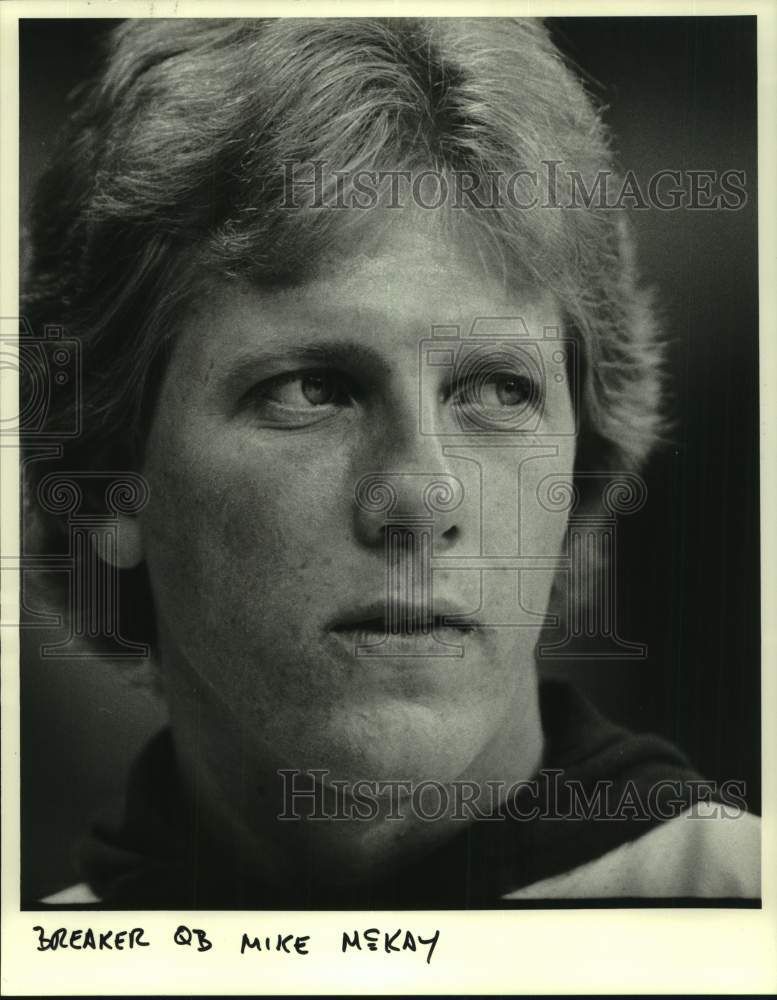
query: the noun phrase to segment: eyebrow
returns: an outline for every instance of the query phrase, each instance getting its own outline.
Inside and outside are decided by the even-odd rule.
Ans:
[[[277,364],[298,365],[302,368],[315,366],[328,367],[340,367],[350,370],[359,369],[371,371],[375,374],[386,374],[392,369],[386,358],[374,349],[357,342],[332,340],[319,342],[315,345],[280,347],[276,349],[257,349],[239,356],[226,368],[222,378],[222,384],[227,391],[239,388],[266,368]]]

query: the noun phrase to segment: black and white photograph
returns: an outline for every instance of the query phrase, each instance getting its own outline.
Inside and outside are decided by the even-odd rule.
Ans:
[[[342,954],[413,952],[420,968],[444,961],[445,933],[418,913],[567,910],[762,910],[762,457],[759,340],[759,18],[752,14],[562,16],[369,16],[118,16],[104,3],[97,17],[19,15],[19,316],[3,320],[3,350],[17,343],[18,419],[4,422],[19,470],[19,909],[35,919],[38,951],[100,949],[88,913],[218,913],[366,911],[367,923],[343,923]],[[239,952],[308,952],[309,939],[244,933]]]

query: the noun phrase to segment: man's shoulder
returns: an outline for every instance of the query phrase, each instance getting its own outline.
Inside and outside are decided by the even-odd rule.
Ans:
[[[599,898],[619,897],[634,898],[760,898],[761,823],[759,817],[715,803],[700,803],[661,825],[591,861],[562,874],[532,884],[505,895],[505,900]]]

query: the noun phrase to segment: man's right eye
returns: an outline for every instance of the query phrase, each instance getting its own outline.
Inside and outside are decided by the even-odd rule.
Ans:
[[[319,407],[329,405],[346,405],[351,401],[342,377],[336,373],[326,371],[319,373],[295,374],[271,380],[262,387],[261,396],[281,405],[297,408]]]
[[[274,377],[256,385],[245,394],[242,403],[244,408],[271,423],[305,424],[333,414],[340,408],[352,406],[353,400],[353,391],[349,380],[343,373],[327,369],[311,371],[294,372]]]

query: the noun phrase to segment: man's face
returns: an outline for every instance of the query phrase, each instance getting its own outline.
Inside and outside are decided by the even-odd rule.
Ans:
[[[143,466],[152,494],[140,524],[158,619],[160,654],[174,714],[189,711],[183,692],[198,690],[198,724],[205,739],[238,742],[267,767],[326,768],[338,780],[448,780],[470,773],[476,761],[498,764],[503,753],[531,756],[528,719],[537,716],[533,650],[548,599],[566,516],[538,501],[539,483],[550,474],[572,479],[574,416],[558,343],[542,340],[544,327],[562,325],[553,299],[532,289],[508,292],[484,271],[476,254],[416,225],[396,225],[371,251],[343,258],[299,287],[269,291],[235,283],[218,284],[185,319],[160,395]],[[517,328],[508,318],[522,317],[532,338],[511,350]],[[470,341],[473,321],[489,317],[485,330],[507,332]],[[471,614],[474,628],[446,626],[446,616]],[[535,558],[520,574],[504,558],[519,554]],[[433,326],[451,328],[437,344],[429,342]],[[380,646],[386,619],[392,635]]]

